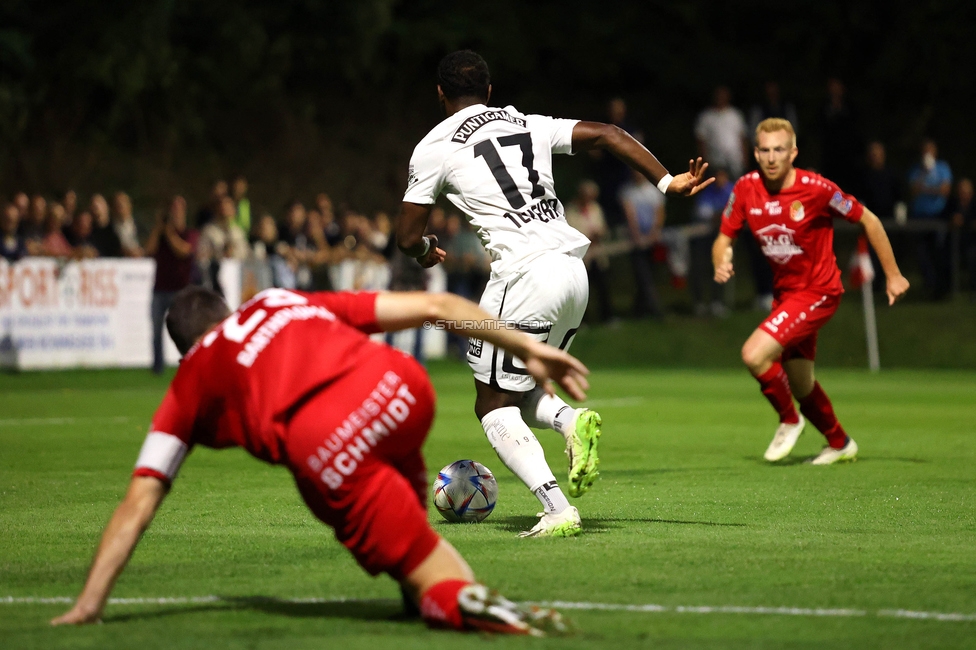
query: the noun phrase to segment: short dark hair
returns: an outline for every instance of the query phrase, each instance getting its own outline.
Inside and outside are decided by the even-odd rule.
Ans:
[[[461,50],[449,54],[442,59],[438,66],[437,75],[437,81],[445,97],[452,100],[462,97],[474,97],[480,99],[487,99],[490,80],[488,65],[480,55],[470,50]]]
[[[171,338],[182,355],[186,354],[196,341],[212,327],[222,321],[230,314],[230,310],[221,296],[214,291],[201,287],[191,285],[179,291],[175,296],[166,316],[166,326]]]

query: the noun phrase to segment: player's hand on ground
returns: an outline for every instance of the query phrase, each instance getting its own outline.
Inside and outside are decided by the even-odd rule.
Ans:
[[[898,300],[906,293],[910,286],[910,284],[904,276],[900,275],[888,279],[886,288],[889,301],[889,306],[894,304]]]
[[[587,397],[585,392],[589,387],[586,377],[590,372],[583,363],[558,348],[534,341],[530,342],[524,361],[529,372],[544,389],[548,394],[554,394],[550,381],[554,379],[574,400],[583,400]]]
[[[418,261],[423,268],[430,268],[444,261],[446,257],[446,251],[438,247],[438,239],[436,235],[427,235],[430,242],[430,248],[426,256],[419,258]]]
[[[64,614],[50,621],[50,625],[54,626],[67,625],[80,625],[98,623],[100,622],[100,612],[96,611],[92,611],[77,604],[73,608]]]
[[[705,179],[705,173],[709,165],[700,157],[689,161],[689,171],[675,176],[668,187],[668,192],[685,196],[693,196],[712,183],[716,179],[712,178]]]

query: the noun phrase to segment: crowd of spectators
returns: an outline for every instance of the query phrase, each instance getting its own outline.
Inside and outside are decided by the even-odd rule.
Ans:
[[[917,163],[906,173],[891,169],[883,141],[863,141],[860,123],[841,81],[830,79],[816,129],[799,123],[796,105],[784,98],[775,80],[764,84],[762,99],[745,112],[736,107],[729,87],[716,87],[711,102],[696,119],[693,134],[717,181],[692,200],[691,221],[680,236],[665,226],[667,202],[655,186],[612,156],[591,155],[591,178],[580,183],[574,198],[566,202],[568,221],[594,242],[585,259],[592,285],[593,315],[602,322],[617,320],[611,297],[610,256],[627,252],[633,276],[632,316],[659,318],[666,312],[657,288],[655,267],[664,264],[688,286],[695,315],[724,317],[731,307],[727,289],[712,282],[710,251],[724,207],[737,177],[753,168],[751,134],[758,122],[771,116],[790,119],[798,133],[819,132],[820,170],[880,216],[900,223],[916,257],[926,296],[937,299],[950,292],[950,260],[965,270],[969,289],[976,293],[976,222],[971,179],[954,179],[949,163],[940,159],[937,144],[928,138],[922,142]],[[218,180],[189,220],[186,199],[175,195],[151,218],[136,219],[130,197],[124,192],[91,195],[85,203],[71,189],[56,198],[17,192],[0,210],[0,256],[11,262],[30,255],[82,260],[99,257],[154,257],[158,266],[152,306],[158,348],[161,344],[162,317],[175,291],[193,282],[221,291],[220,270],[223,259],[254,260],[267,265],[273,286],[300,289],[424,289],[431,275],[396,249],[391,218],[384,211],[368,216],[347,206],[336,209],[328,193],[318,193],[312,201],[292,200],[277,213],[251,206],[246,178],[237,175],[229,181]],[[449,291],[477,300],[490,274],[489,259],[464,217],[434,207],[428,227],[449,254],[442,270]],[[741,243],[750,259],[757,308],[767,308],[772,300],[771,272],[758,247],[746,236]],[[625,101],[616,97],[609,102],[606,119],[643,141],[643,132],[629,119]],[[461,353],[465,342],[452,340]]]
[[[275,286],[301,289],[326,288],[356,289],[388,286],[399,272],[392,220],[386,212],[376,212],[371,218],[353,209],[343,208],[337,217],[330,195],[321,192],[310,203],[292,199],[277,215],[262,209],[252,214],[245,178],[237,177],[230,183],[218,180],[196,212],[192,224],[187,216],[187,203],[183,196],[172,197],[151,219],[135,220],[131,199],[124,191],[112,195],[111,206],[103,194],[93,194],[84,208],[79,208],[77,194],[70,190],[57,199],[20,192],[4,203],[0,220],[0,255],[10,263],[31,255],[71,259],[153,257],[164,267],[175,257],[187,265],[188,281],[210,286],[219,291],[219,264],[224,259],[265,261],[270,265]],[[489,261],[476,236],[459,214],[434,209],[429,227],[452,254],[446,268],[453,291],[475,297],[487,279]],[[419,282],[396,278],[415,287]]]
[[[103,194],[93,194],[81,209],[75,192],[69,190],[57,199],[19,193],[3,205],[0,221],[0,256],[12,262],[28,256],[44,256],[72,260],[99,258],[150,257],[157,261],[152,301],[154,348],[154,371],[163,372],[163,318],[176,292],[190,284],[201,284],[224,294],[219,275],[223,260],[256,261],[268,265],[272,286],[295,289],[425,289],[430,274],[396,249],[392,219],[383,211],[369,217],[351,208],[340,208],[338,217],[328,194],[319,192],[309,204],[295,198],[277,214],[261,209],[252,211],[246,178],[239,176],[229,182],[216,181],[190,224],[186,198],[178,195],[170,198],[150,219],[136,221],[130,196],[120,191],[112,196],[111,206]],[[445,273],[448,290],[477,300],[488,278],[490,261],[479,240],[460,215],[433,209],[429,227],[450,254],[446,264],[432,273]],[[459,351],[465,342],[456,341]]]

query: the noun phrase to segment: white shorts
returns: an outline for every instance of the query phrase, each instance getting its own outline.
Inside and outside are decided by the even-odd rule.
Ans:
[[[518,328],[534,338],[567,351],[584,317],[588,299],[588,278],[583,260],[568,254],[551,252],[534,259],[525,268],[501,277],[491,277],[480,300],[480,307],[504,322],[516,324]],[[474,373],[475,379],[496,389],[515,392],[526,392],[535,388],[536,382],[527,372],[523,363],[505,351],[496,349],[492,344],[473,338],[469,341],[467,360]]]

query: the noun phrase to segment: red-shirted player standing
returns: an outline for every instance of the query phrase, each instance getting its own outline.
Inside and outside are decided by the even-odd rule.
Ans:
[[[818,330],[831,318],[839,304],[843,288],[833,249],[833,217],[861,224],[886,273],[889,304],[894,304],[910,286],[899,270],[886,234],[878,217],[823,176],[793,167],[796,156],[795,133],[789,121],[772,117],[757,125],[754,154],[761,171],[749,173],[737,181],[723,215],[721,230],[712,248],[716,282],[725,283],[733,276],[732,242],[746,223],[774,269],[774,301],[771,315],[754,331],[742,348],[742,359],[761,386],[762,391],[779,415],[781,423],[763,457],[775,462],[789,455],[808,419],[827,438],[828,446],[811,462],[820,466],[854,459],[859,448],[839,424],[830,401],[813,374]],[[792,398],[797,397],[802,415],[797,413]]]
[[[167,329],[184,356],[170,387],[154,417],[126,495],[107,526],[83,590],[73,608],[51,624],[78,624],[98,621],[113,585],[167,492],[186,454],[197,444],[214,448],[239,446],[263,461],[288,466],[309,509],[328,525],[369,574],[388,573],[399,582],[429,625],[529,634],[564,628],[558,614],[550,610],[519,607],[474,582],[472,571],[457,552],[430,527],[426,516],[427,476],[421,449],[434,417],[434,393],[424,369],[411,357],[370,339],[368,333],[417,327],[426,322],[446,321],[447,329],[488,340],[524,360],[530,373],[545,386],[551,376],[577,400],[584,397],[586,367],[567,354],[500,325],[474,304],[451,294],[401,293],[302,293],[276,289],[264,290],[232,314],[217,293],[193,286],[178,293],[167,315]]]

